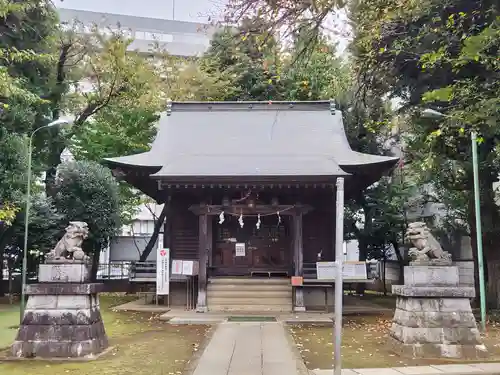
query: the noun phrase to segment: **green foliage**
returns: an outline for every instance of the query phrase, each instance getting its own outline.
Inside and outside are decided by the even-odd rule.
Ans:
[[[57,211],[51,199],[43,196],[42,194],[36,194],[31,196],[29,223],[28,250],[31,255],[36,258],[41,257],[53,248],[61,236],[64,228],[64,223],[62,214]],[[25,218],[24,211],[21,211],[12,226],[13,231],[11,243],[9,244],[11,248],[21,248],[24,240],[24,232]]]
[[[25,180],[27,164],[26,156],[27,142],[20,136],[5,133],[0,135],[0,196],[3,202],[19,203],[20,199],[19,198],[25,190]]]
[[[86,126],[78,129],[73,139],[71,150],[76,159],[100,162],[105,158],[120,155],[128,155],[148,151],[156,133],[156,125],[159,118],[158,114],[146,108],[126,108],[110,105],[100,111],[92,120],[87,122]],[[138,192],[131,188],[127,183],[119,181],[120,197],[120,215],[123,222],[127,222],[131,220],[137,209],[141,196]]]
[[[25,189],[26,163],[26,143],[21,137],[11,134],[2,134],[0,133],[0,225],[0,234],[5,228],[10,226],[14,220],[16,215],[19,211]]]
[[[67,222],[72,221],[85,221],[89,226],[89,237],[86,249],[98,255],[100,250],[107,244],[108,240],[116,234],[120,227],[120,202],[118,185],[108,169],[95,162],[83,161],[79,161],[62,164],[59,169],[56,184],[56,193],[54,202],[58,212],[62,214]]]
[[[21,1],[5,1],[0,1],[0,14],[2,29],[0,36],[0,119],[2,127],[18,133],[31,129],[34,123],[40,121],[40,117],[48,114],[45,107],[47,95],[49,91],[48,83],[54,60],[52,45],[52,38],[56,29],[57,18],[50,2],[33,0]]]
[[[357,23],[354,48],[364,81],[381,95],[388,93],[403,99],[406,108],[434,107],[447,115],[445,119],[422,119],[415,115],[409,128],[411,135],[407,140],[407,151],[415,166],[422,171],[420,183],[431,183],[440,199],[450,205],[451,211],[458,213],[473,229],[472,192],[472,177],[470,132],[474,130],[479,134],[480,174],[485,230],[493,235],[498,216],[492,186],[500,171],[496,147],[498,131],[500,87],[498,72],[498,51],[500,41],[498,9],[489,1],[448,0],[444,3],[432,0],[404,4],[398,0],[363,2],[354,7],[352,12]]]
[[[231,89],[225,93],[224,100],[282,100],[285,94],[285,89],[281,75],[283,66],[280,54],[280,47],[276,40],[270,35],[263,35],[258,29],[250,28],[251,24],[248,20],[238,29],[227,28],[214,36],[208,51],[203,57],[201,62],[204,71],[210,74],[221,74],[231,82]],[[266,38],[265,42],[261,41]]]
[[[116,105],[110,105],[103,109],[90,121],[83,128],[79,129],[75,132],[74,141],[71,148],[72,153],[76,158],[90,160],[98,162],[107,157],[113,157],[117,155],[125,155],[138,153],[147,151],[156,134],[156,124],[159,119],[159,115],[153,110],[146,108],[121,107]]]

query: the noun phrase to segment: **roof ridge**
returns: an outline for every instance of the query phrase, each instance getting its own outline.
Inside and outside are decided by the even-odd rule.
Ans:
[[[284,110],[290,111],[297,110],[317,110],[332,111],[332,115],[335,110],[335,106],[333,100],[320,100],[316,101],[169,101],[167,105],[167,111],[170,110],[173,112],[178,111],[209,111],[254,110],[271,110],[269,111]]]

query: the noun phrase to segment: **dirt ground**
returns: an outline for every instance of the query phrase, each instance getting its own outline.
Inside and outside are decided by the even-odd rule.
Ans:
[[[101,297],[102,314],[112,350],[98,360],[89,362],[56,362],[34,361],[12,362],[0,362],[0,374],[19,375],[33,374],[42,375],[64,375],[68,374],[81,375],[157,375],[178,375],[182,374],[201,345],[205,343],[210,332],[209,326],[175,326],[159,321],[156,315],[144,313],[113,312],[113,306],[127,301],[120,297]],[[0,312],[0,336],[0,346],[6,347],[14,338],[16,330],[8,327],[18,323],[18,311],[10,308]],[[8,352],[4,348],[3,355]]]
[[[411,366],[454,363],[450,361],[442,360],[409,359],[400,357],[392,352],[388,344],[388,340],[392,317],[388,314],[378,316],[361,316],[345,317],[344,322],[342,349],[342,360],[343,368],[358,368],[391,367]],[[301,353],[305,363],[309,369],[328,369],[333,367],[333,326],[296,325],[289,328]],[[484,340],[490,354],[489,360],[500,360],[500,324],[491,324],[488,328]]]

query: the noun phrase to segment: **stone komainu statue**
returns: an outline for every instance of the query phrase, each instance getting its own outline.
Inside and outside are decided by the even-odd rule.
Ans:
[[[47,261],[56,261],[60,262],[77,261],[83,262],[89,260],[89,257],[82,251],[82,243],[88,236],[89,230],[86,222],[73,221],[75,222],[70,222],[66,229],[66,233],[59,241],[53,250],[50,251],[46,256]]]
[[[440,244],[435,237],[431,234],[429,229],[424,222],[415,222],[409,224],[405,236],[407,241],[413,245],[409,251],[409,255],[414,263],[441,263],[451,264],[451,255],[447,252],[443,250]]]

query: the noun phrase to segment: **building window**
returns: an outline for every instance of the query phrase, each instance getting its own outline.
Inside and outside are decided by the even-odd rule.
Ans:
[[[172,42],[173,40],[173,35],[169,34],[160,33],[156,33],[143,31],[136,31],[135,34],[135,39],[148,40],[162,42]]]

